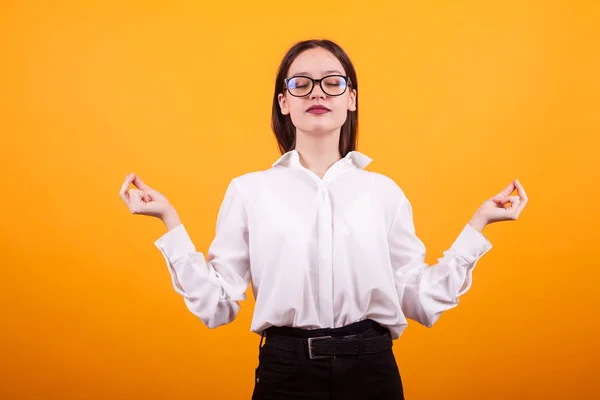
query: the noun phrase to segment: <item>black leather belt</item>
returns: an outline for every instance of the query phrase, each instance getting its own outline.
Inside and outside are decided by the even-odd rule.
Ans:
[[[382,352],[392,348],[393,343],[389,332],[381,333],[377,332],[377,336],[371,336],[351,335],[334,337],[330,336],[320,336],[305,338],[295,337],[266,332],[266,344],[283,350],[292,351],[296,351],[300,348],[307,348],[309,359],[330,359],[340,356],[348,356],[364,354],[373,354]]]

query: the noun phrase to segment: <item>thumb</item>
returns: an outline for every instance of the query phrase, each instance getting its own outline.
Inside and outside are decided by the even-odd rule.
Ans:
[[[134,174],[134,178],[132,181],[133,184],[138,188],[145,191],[151,190],[151,188],[140,179],[139,176],[135,175]]]
[[[499,194],[495,196],[491,199],[495,202],[499,202],[507,198],[508,197],[507,195]]]

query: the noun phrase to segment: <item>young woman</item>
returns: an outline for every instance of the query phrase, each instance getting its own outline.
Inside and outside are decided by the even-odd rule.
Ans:
[[[425,264],[425,247],[414,232],[411,204],[399,186],[387,176],[365,170],[371,159],[355,150],[358,119],[358,79],[350,59],[338,45],[328,40],[313,40],[296,43],[286,54],[276,76],[271,121],[282,155],[269,169],[245,174],[231,180],[218,215],[216,234],[206,256],[195,248],[175,210],[164,195],[146,185],[133,173],[127,176],[119,193],[132,213],[161,218],[168,231],[154,243],[163,254],[172,277],[175,291],[181,295],[190,311],[211,328],[232,322],[251,282],[256,302],[251,329],[261,336],[253,399],[403,399],[403,387],[391,344],[406,328],[408,317],[430,328],[444,311],[457,306],[459,297],[470,288],[474,265],[492,246],[481,232],[488,223],[517,219],[527,201],[524,189],[516,180],[495,196],[483,202],[436,265]],[[518,196],[511,195],[516,188]]]

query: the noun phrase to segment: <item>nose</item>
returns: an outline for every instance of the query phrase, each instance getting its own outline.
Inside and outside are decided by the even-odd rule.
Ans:
[[[315,84],[311,93],[310,94],[310,99],[314,99],[318,98],[325,99],[326,97],[326,95],[321,88],[320,83],[315,82]]]

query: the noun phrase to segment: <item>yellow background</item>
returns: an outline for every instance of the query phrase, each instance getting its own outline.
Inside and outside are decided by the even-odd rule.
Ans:
[[[268,167],[279,155],[269,126],[273,78],[284,52],[297,40],[324,36],[339,42],[353,59],[359,75],[360,123],[359,149],[375,160],[368,168],[394,178],[413,202],[417,232],[428,247],[427,262],[436,262],[483,200],[497,193],[514,178],[520,178],[531,200],[518,221],[493,224],[484,231],[495,247],[477,264],[473,288],[429,330],[413,322],[394,346],[408,399],[598,399],[599,324],[598,319],[599,170],[600,100],[599,3],[594,1],[434,1],[226,2],[40,2],[2,1],[0,20],[1,243],[0,399],[242,399],[251,397],[259,336],[248,332],[254,303],[250,296],[233,324],[210,331],[192,315],[172,288],[164,260],[152,243],[165,231],[159,220],[130,215],[117,193],[126,173],[133,171],[167,196],[178,210],[199,250],[206,251],[213,237],[216,214],[231,177]]]

